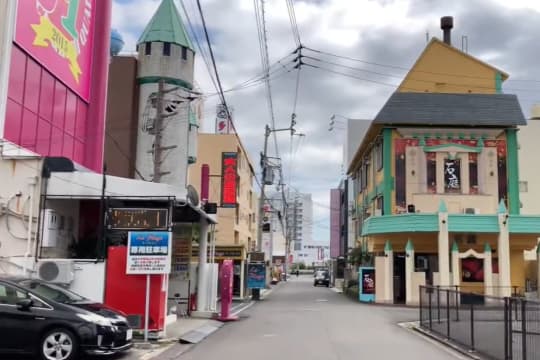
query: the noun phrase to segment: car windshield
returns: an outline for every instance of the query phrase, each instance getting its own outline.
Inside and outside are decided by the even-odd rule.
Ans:
[[[327,276],[327,272],[325,271],[317,271],[316,273],[316,277],[323,277]]]
[[[21,282],[20,281],[20,285],[47,299],[62,303],[74,303],[88,300],[81,296],[63,288],[57,285],[30,280],[26,280]]]

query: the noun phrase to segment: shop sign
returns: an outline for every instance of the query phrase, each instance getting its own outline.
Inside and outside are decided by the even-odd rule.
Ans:
[[[266,284],[266,268],[264,263],[248,263],[247,268],[247,285],[249,289],[258,289],[265,288]]]
[[[215,249],[214,256],[217,260],[230,259],[239,260],[243,260],[243,247],[216,247]],[[199,247],[193,248],[192,257],[199,257]],[[208,247],[207,257],[211,256],[210,255],[210,247]]]
[[[126,274],[169,274],[171,270],[171,242],[172,234],[169,232],[128,232],[128,239],[127,263]]]
[[[149,229],[166,229],[168,226],[168,209],[135,208],[110,208],[108,214],[108,227],[111,229],[140,230]]]
[[[91,70],[93,54],[93,40],[96,17],[95,12],[97,0],[72,0],[68,1],[34,0],[18,1],[15,42],[71,89],[85,100],[89,100],[91,80]]]
[[[222,155],[222,180],[221,203],[222,207],[236,207],[237,193],[237,183],[238,179],[237,172],[237,153],[233,152],[223,152]]]

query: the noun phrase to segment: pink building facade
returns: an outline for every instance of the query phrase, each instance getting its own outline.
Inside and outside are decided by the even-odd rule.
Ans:
[[[110,35],[111,0],[96,0],[76,2],[59,2],[55,8],[47,9],[30,0],[18,2],[16,28],[11,53],[4,133],[4,139],[17,146],[41,156],[60,156],[68,158],[83,167],[98,172],[102,172],[103,162],[105,112]]]
[[[334,259],[340,256],[341,232],[341,225],[340,221],[341,217],[341,189],[331,189],[330,192],[330,257]]]

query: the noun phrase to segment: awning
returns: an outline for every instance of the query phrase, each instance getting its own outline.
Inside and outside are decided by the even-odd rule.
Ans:
[[[103,193],[103,175],[97,173],[81,171],[76,171],[60,172],[52,171],[47,181],[46,191],[43,195],[48,199],[99,199],[103,194],[105,197],[132,200],[140,199],[153,200],[157,200],[172,199],[179,207],[189,207],[198,215],[202,218],[206,218],[209,223],[217,223],[215,217],[208,215],[199,206],[195,206],[187,201],[187,190],[167,184],[150,182],[146,181],[105,175],[105,190]]]

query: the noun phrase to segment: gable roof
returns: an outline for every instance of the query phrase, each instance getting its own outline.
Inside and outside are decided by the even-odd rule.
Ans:
[[[179,13],[173,1],[174,0],[163,0],[138,40],[137,45],[149,42],[167,42],[172,43],[186,47],[195,52],[193,45],[187,33]]]
[[[481,60],[469,54],[464,52],[453,46],[446,43],[435,37],[433,37],[417,59],[405,77],[401,84],[402,84],[406,81],[417,66],[423,59],[428,52],[435,44],[442,46],[447,49],[456,53],[483,66],[501,74],[502,82],[509,78],[509,74]]]
[[[383,125],[432,125],[455,126],[509,126],[526,125],[526,121],[516,96],[511,94],[465,94],[394,92],[375,118],[373,123]]]

